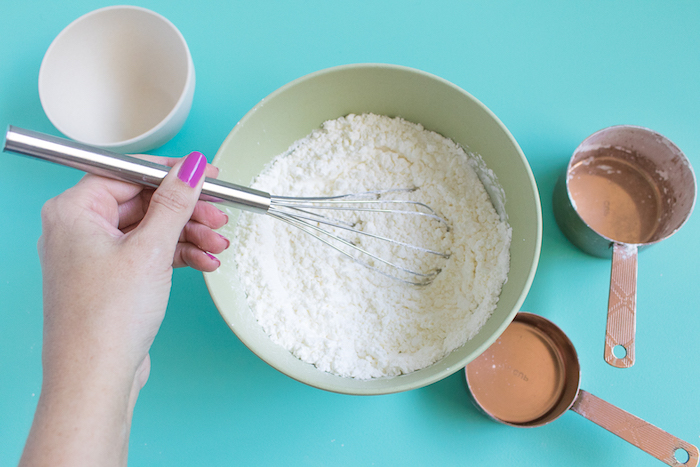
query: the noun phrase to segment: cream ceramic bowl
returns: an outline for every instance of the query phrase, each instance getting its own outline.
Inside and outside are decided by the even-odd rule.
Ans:
[[[221,170],[221,179],[247,186],[273,157],[285,151],[293,142],[306,136],[325,121],[349,114],[373,113],[401,117],[452,139],[470,151],[479,154],[496,176],[505,193],[505,210],[513,232],[510,272],[501,293],[497,308],[475,337],[430,367],[399,377],[360,380],[332,375],[303,362],[269,339],[251,313],[238,278],[235,262],[230,251],[221,254],[222,265],[217,272],[204,274],[211,295],[223,318],[246,346],[274,368],[303,383],[332,392],[361,395],[395,393],[425,386],[442,379],[463,368],[491,345],[506,328],[518,311],[531,285],[539,258],[542,231],[541,208],[536,184],[527,161],[514,138],[492,112],[464,90],[440,78],[418,70],[393,65],[361,64],[337,67],[317,72],[291,82],[265,98],[240,121],[225,140],[213,161]],[[237,219],[235,215],[229,222],[229,231],[233,231]]]
[[[155,12],[135,6],[114,6],[95,10],[73,21],[56,37],[46,52],[39,71],[39,92],[41,103],[47,116],[57,129],[70,138],[80,142],[120,152],[144,152],[166,143],[180,130],[190,112],[195,86],[194,65],[187,45],[181,33],[170,21]]]

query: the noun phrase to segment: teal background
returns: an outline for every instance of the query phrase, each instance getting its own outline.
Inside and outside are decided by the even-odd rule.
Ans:
[[[539,269],[523,309],[549,317],[569,335],[578,350],[582,368],[582,388],[695,445],[700,444],[699,303],[700,216],[696,213],[676,235],[640,254],[637,331],[637,363],[630,369],[614,369],[602,361],[610,262],[581,253],[564,238],[553,219],[551,197],[554,184],[577,144],[598,129],[619,123],[650,127],[673,140],[700,169],[700,3],[693,1],[611,1],[371,2],[173,1],[152,0],[136,3],[169,17],[189,42],[198,80],[192,110],[180,134],[153,154],[180,156],[197,149],[211,158],[237,121],[263,97],[293,79],[327,67],[358,62],[382,62],[414,67],[441,76],[468,91],[490,108],[512,132],[530,162],[541,193],[545,231]],[[240,343],[217,313],[200,273],[183,269],[175,272],[173,293],[163,326],[152,349],[153,370],[137,404],[131,434],[130,465],[215,465],[483,465],[658,466],[660,462],[572,412],[542,428],[518,429],[491,422],[470,405],[461,371],[431,386],[396,395],[365,397],[332,394],[297,383],[267,366]],[[42,203],[74,184],[82,176],[74,170],[0,153],[0,466],[17,464],[40,393],[42,318],[40,267],[36,251]],[[109,2],[25,0],[21,2],[4,1],[0,18],[0,127],[10,124],[59,135],[41,109],[36,84],[42,56],[55,36],[74,19]]]

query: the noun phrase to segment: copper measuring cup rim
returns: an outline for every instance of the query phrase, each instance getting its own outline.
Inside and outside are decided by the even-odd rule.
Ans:
[[[532,427],[543,426],[555,420],[571,408],[580,390],[580,365],[577,352],[573,344],[564,331],[551,321],[540,315],[528,312],[521,311],[516,314],[509,328],[515,324],[522,324],[541,331],[542,340],[546,340],[546,344],[555,350],[556,357],[563,362],[563,373],[569,373],[564,375],[567,382],[568,396],[561,404],[553,406],[550,411],[525,422],[512,422],[498,416],[481,403],[472,386],[475,376],[470,377],[469,369],[474,367],[474,361],[465,367],[465,381],[473,401],[478,408],[492,419],[507,425],[519,427]],[[501,341],[506,333],[504,332],[497,341]],[[514,374],[520,370],[513,368]],[[488,354],[489,349],[481,355]],[[556,342],[552,340],[553,337],[557,338]]]
[[[580,388],[580,364],[573,344],[564,331],[547,318],[533,313],[519,312],[511,324],[493,345],[464,368],[465,382],[474,405],[493,420],[503,424],[519,427],[533,427],[545,425],[557,419],[570,409],[629,442],[644,451],[669,465],[696,467],[700,459],[700,453],[696,447],[595,396]],[[520,334],[509,334],[514,325],[525,326],[528,331],[536,330],[535,340],[546,347],[551,346],[550,359],[564,361],[560,368],[565,374],[558,400],[544,413],[529,420],[513,421],[497,415],[504,407],[489,406],[489,403],[519,407],[526,384],[536,385],[542,382],[527,378],[531,369],[547,364],[537,360],[535,367],[527,366],[519,368],[509,365],[507,361],[497,365],[493,358],[503,341],[509,339],[517,345],[501,347],[508,357],[514,357],[513,363],[523,356],[531,360],[539,355],[533,349],[532,341],[525,338]],[[495,375],[501,379],[493,378],[497,383],[505,379],[509,383],[501,388],[486,384],[484,389],[476,387],[478,382],[486,381]],[[676,456],[682,450],[688,457],[687,461],[681,463]],[[512,417],[522,417],[522,411]],[[545,381],[543,387],[552,383]]]
[[[667,137],[660,133],[647,127],[636,125],[622,124],[602,128],[587,136],[576,148],[573,152],[567,164],[565,175],[565,182],[566,194],[580,220],[593,232],[606,240],[610,243],[610,249],[615,244],[643,248],[660,242],[669,238],[679,231],[688,221],[695,207],[697,200],[697,177],[689,159],[679,147]],[[681,222],[668,234],[647,242],[624,242],[610,237],[592,227],[578,212],[570,188],[568,181],[577,154],[590,146],[590,140],[604,133],[615,130],[623,130],[626,129],[642,132],[652,135],[669,148],[669,149],[683,160],[693,181],[693,190],[695,193],[686,214]]]

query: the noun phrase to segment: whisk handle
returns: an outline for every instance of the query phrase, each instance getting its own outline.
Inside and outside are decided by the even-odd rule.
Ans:
[[[169,171],[170,167],[53,136],[30,130],[20,128],[10,125],[6,132],[3,150],[52,162],[81,170],[85,172],[155,188],[158,187]],[[270,195],[264,192],[206,177],[200,199],[212,202],[228,204],[241,209],[259,213],[266,213],[270,206]]]

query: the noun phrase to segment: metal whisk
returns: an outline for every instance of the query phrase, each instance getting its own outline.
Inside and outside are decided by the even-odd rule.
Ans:
[[[366,267],[392,278],[413,285],[429,285],[441,270],[437,266],[423,272],[417,265],[408,267],[395,260],[382,257],[319,225],[367,237],[416,252],[447,259],[449,254],[356,228],[356,222],[348,222],[319,213],[333,211],[345,211],[375,213],[386,215],[396,215],[417,216],[435,221],[437,228],[443,228],[446,232],[450,230],[448,222],[427,205],[418,201],[394,199],[383,199],[384,194],[415,191],[417,188],[383,190],[326,197],[287,197],[271,195],[271,205],[267,212],[269,216],[292,225],[311,235],[332,248]]]
[[[357,241],[360,236],[390,245],[394,249],[405,249],[422,258],[426,256],[446,260],[451,254],[385,236],[379,233],[364,230],[357,225],[362,222],[355,219],[345,219],[342,211],[360,212],[384,215],[416,216],[436,224],[432,227],[449,232],[449,223],[426,204],[412,200],[383,198],[388,194],[414,191],[418,188],[394,189],[326,197],[294,197],[278,196],[219,180],[207,178],[204,183],[201,199],[211,202],[222,203],[259,214],[264,214],[298,228],[339,252],[364,266],[393,279],[412,285],[429,285],[442,270],[435,262],[418,260],[418,264],[404,264],[394,258],[383,257]],[[98,175],[156,188],[169,171],[170,167],[33,131],[9,126],[7,131],[3,150],[60,164]],[[422,265],[427,262],[432,264],[427,267]]]

